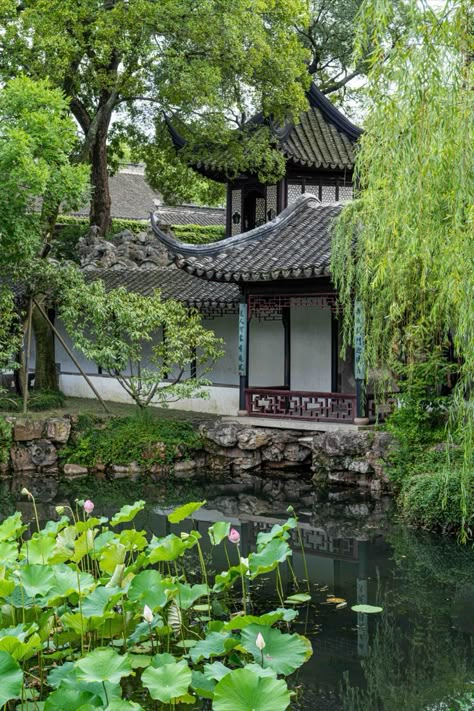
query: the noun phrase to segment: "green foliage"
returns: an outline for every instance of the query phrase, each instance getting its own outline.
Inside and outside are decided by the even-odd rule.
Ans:
[[[467,525],[468,511],[464,494],[474,473],[474,407],[471,384],[474,378],[474,311],[470,300],[473,289],[474,155],[472,150],[474,123],[473,63],[465,60],[472,52],[472,9],[466,0],[454,0],[438,10],[412,1],[406,4],[411,21],[391,52],[386,53],[385,32],[393,17],[393,4],[368,0],[362,7],[356,45],[359,56],[364,46],[371,45],[368,97],[370,109],[356,160],[356,180],[361,188],[356,199],[344,209],[336,225],[331,268],[343,306],[345,346],[352,342],[353,323],[352,304],[355,293],[365,312],[366,371],[383,374],[382,388],[388,390],[401,365],[405,368],[406,390],[412,389],[417,400],[417,371],[409,364],[430,362],[429,354],[439,354],[450,346],[448,334],[452,336],[459,377],[453,389],[450,411],[450,436],[460,438],[463,449],[460,525]],[[414,429],[423,425],[423,403],[419,405],[410,411],[415,416]]]
[[[2,417],[0,417],[0,463],[7,463],[9,459],[10,448],[12,441],[12,424]]]
[[[86,285],[81,279],[74,284],[69,284],[67,290],[63,290],[59,313],[77,349],[116,379],[129,396],[141,407],[147,407],[152,401],[165,406],[176,400],[193,397],[207,397],[206,387],[210,383],[203,377],[223,353],[221,348],[222,340],[217,338],[213,332],[204,328],[201,323],[201,314],[195,309],[189,309],[179,302],[171,300],[162,301],[158,289],[152,297],[146,297],[118,288],[107,292],[101,279]],[[186,371],[194,359],[200,375],[194,379],[186,375]],[[144,347],[152,343],[147,354]],[[167,337],[160,337],[164,331]]]
[[[141,414],[124,418],[113,418],[105,423],[89,424],[75,437],[74,443],[70,444],[62,451],[65,461],[90,466],[100,463],[105,465],[110,464],[127,465],[134,461],[144,465],[151,465],[155,463],[172,463],[179,458],[185,458],[201,446],[201,438],[190,423],[183,421],[175,421],[167,419],[159,419]]]
[[[59,391],[36,391],[32,390],[29,394],[28,401],[28,409],[32,411],[39,411],[62,408],[66,397]],[[0,411],[16,413],[21,412],[23,407],[23,399],[18,395],[10,393],[0,393]]]
[[[9,548],[8,556],[2,555],[0,642],[0,699],[2,704],[24,696],[23,680],[39,674],[42,684],[29,685],[27,707],[34,705],[47,711],[91,709],[156,709],[156,702],[200,706],[205,698],[213,701],[213,709],[284,711],[289,706],[290,694],[284,677],[301,666],[311,654],[310,644],[304,637],[288,632],[288,623],[297,613],[277,609],[259,617],[240,615],[233,619],[218,601],[219,590],[209,585],[210,575],[201,567],[204,582],[193,585],[186,581],[195,575],[189,558],[191,549],[199,546],[199,531],[158,538],[132,528],[115,529],[105,516],[74,515],[65,516],[22,540],[25,530],[20,513],[16,513],[0,525],[2,545]],[[115,515],[113,520],[127,523],[144,504],[140,501]],[[194,601],[207,596],[206,610],[219,609],[220,620],[202,616]],[[263,635],[266,645],[263,664],[255,635]],[[284,632],[273,626],[287,620]],[[190,505],[189,511],[198,510],[202,501]],[[184,629],[192,634],[193,639],[183,640]],[[274,538],[284,537],[284,527]],[[156,556],[156,551],[167,552],[167,556]]]
[[[49,230],[49,208],[61,202],[69,209],[76,207],[84,201],[87,190],[88,176],[85,167],[70,164],[69,159],[76,145],[77,137],[73,120],[67,115],[68,103],[60,90],[54,89],[44,80],[33,81],[24,77],[19,77],[6,84],[0,93],[0,217],[2,244],[0,268],[7,268],[9,277],[15,268],[24,267],[38,251]],[[32,215],[32,204],[39,199],[43,200],[41,217]]]
[[[207,226],[186,224],[188,225],[173,225],[172,230],[175,237],[181,241],[193,244],[205,244],[217,241],[223,239],[225,235],[225,230],[224,226],[216,225],[211,225]]]

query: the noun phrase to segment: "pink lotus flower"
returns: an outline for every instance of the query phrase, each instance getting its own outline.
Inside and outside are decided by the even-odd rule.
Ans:
[[[231,528],[229,533],[228,535],[228,539],[230,542],[235,544],[239,544],[240,540],[240,536],[239,532],[235,529]]]
[[[84,510],[87,514],[91,514],[93,512],[94,508],[94,503],[90,500],[86,500],[83,505]]]

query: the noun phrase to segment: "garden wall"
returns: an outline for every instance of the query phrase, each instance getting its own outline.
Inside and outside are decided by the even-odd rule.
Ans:
[[[265,494],[294,501],[329,484],[354,487],[373,492],[387,491],[389,486],[386,474],[387,458],[391,445],[391,436],[383,432],[338,430],[324,433],[257,427],[217,421],[200,426],[201,448],[188,455],[177,453],[173,463],[155,463],[145,466],[132,461],[125,466],[113,464],[88,467],[73,463],[64,464],[61,458],[61,451],[74,436],[78,422],[76,415],[47,419],[7,418],[12,427],[12,441],[4,445],[5,461],[0,470],[2,479],[10,483],[9,489],[13,494],[26,487],[42,501],[53,500],[60,478],[71,479],[92,475],[102,479],[127,479],[134,481],[145,476],[158,483],[171,476],[177,481],[193,481],[197,486],[212,485],[216,494],[221,486],[229,493],[240,493],[255,485],[258,477],[258,486]]]

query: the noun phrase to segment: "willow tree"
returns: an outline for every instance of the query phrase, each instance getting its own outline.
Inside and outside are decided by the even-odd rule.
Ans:
[[[473,81],[474,61],[473,6],[469,0],[448,0],[442,7],[430,8],[427,3],[406,2],[412,22],[393,48],[385,45],[383,39],[393,10],[389,0],[367,0],[362,6],[356,44],[356,60],[369,41],[373,46],[368,88],[368,114],[357,157],[356,178],[360,189],[356,200],[343,211],[335,231],[332,270],[345,310],[345,343],[352,338],[352,301],[355,295],[365,308],[366,370],[397,370],[402,362],[408,387],[416,369],[414,364],[432,359],[452,342],[459,361],[459,378],[453,395],[451,430],[456,427],[464,443],[465,473],[474,474],[473,451],[474,417],[472,386],[474,379],[474,100]]]

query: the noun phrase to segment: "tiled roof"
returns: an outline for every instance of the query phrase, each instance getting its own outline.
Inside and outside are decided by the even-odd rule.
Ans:
[[[280,148],[290,164],[317,169],[353,170],[355,155],[355,145],[363,130],[356,126],[339,111],[313,84],[307,94],[309,109],[302,113],[298,122],[279,129],[273,127]],[[218,180],[225,180],[226,168],[226,155],[210,158],[200,154],[193,163],[194,169]],[[171,137],[178,151],[186,145],[186,141],[167,120]],[[258,114],[248,122],[258,125],[265,121],[263,114]]]
[[[178,267],[188,273],[207,280],[221,282],[254,282],[281,279],[307,278],[329,274],[331,243],[331,224],[342,208],[340,204],[322,205],[314,196],[305,194],[301,196],[272,221],[245,233],[207,245],[192,245],[179,242],[161,231],[155,219],[151,219],[155,233],[168,249]]]
[[[300,116],[300,122],[291,128],[286,137],[281,140],[279,145],[285,155],[293,164],[307,167],[329,169],[348,169],[352,170],[355,157],[354,153],[355,143],[362,131],[347,120],[329,101],[326,97],[313,86],[308,94],[310,108]]]
[[[105,269],[89,270],[83,273],[87,281],[103,280],[107,290],[122,287],[130,291],[146,296],[151,296],[156,289],[160,289],[163,299],[175,299],[194,307],[222,308],[237,303],[239,299],[239,288],[233,284],[222,284],[203,281],[171,265],[166,267],[147,269]]]
[[[135,172],[121,171],[109,178],[109,187],[111,198],[111,214],[112,218],[147,220],[151,211],[156,210],[156,204],[161,202],[161,197],[159,193],[154,191],[147,183],[143,174]],[[89,216],[89,204],[72,214],[82,216]]]
[[[160,225],[185,225],[189,224],[202,226],[219,225],[225,225],[225,208],[215,208],[187,205],[173,207],[163,206],[156,209],[155,215]]]

